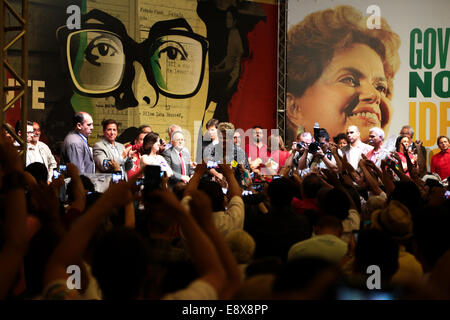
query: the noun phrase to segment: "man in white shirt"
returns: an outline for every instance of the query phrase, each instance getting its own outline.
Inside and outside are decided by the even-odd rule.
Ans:
[[[358,164],[361,158],[361,154],[365,155],[374,148],[369,145],[362,142],[360,138],[360,132],[357,126],[352,125],[348,127],[346,132],[349,144],[338,151],[342,157],[344,153],[349,163],[352,167],[356,169],[358,168]]]
[[[48,181],[51,182],[53,174],[53,169],[57,169],[57,163],[48,146],[44,142],[39,141],[41,133],[40,125],[36,122],[27,121],[27,145],[26,164],[27,166],[32,163],[37,162],[43,163],[46,167],[48,171]]]

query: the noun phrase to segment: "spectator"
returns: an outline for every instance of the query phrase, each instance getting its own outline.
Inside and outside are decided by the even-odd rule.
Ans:
[[[247,231],[256,241],[255,258],[257,259],[270,256],[275,256],[280,258],[284,262],[286,261],[289,248],[294,244],[310,237],[311,233],[309,223],[306,216],[296,214],[292,209],[291,204],[294,194],[294,187],[292,182],[288,179],[281,177],[270,182],[267,190],[271,206],[267,214],[261,214],[253,218]]]
[[[347,146],[349,142],[348,143],[347,135],[344,133],[339,133],[337,136],[333,137],[333,138],[334,143],[339,147],[337,148],[341,149],[346,146]]]
[[[364,143],[361,141],[359,127],[352,125],[347,128],[347,138],[350,144],[345,147],[341,150],[339,150],[341,156],[345,155],[349,164],[351,164],[354,169],[358,169],[358,164],[361,158],[361,154],[365,155],[374,148],[369,145]]]
[[[440,152],[434,155],[431,159],[431,172],[436,173],[440,176],[442,180],[447,179],[450,175],[450,159],[449,138],[446,136],[439,136],[437,139],[437,144],[440,150]]]
[[[387,150],[383,148],[384,136],[385,138],[384,131],[378,127],[374,127],[369,130],[369,139],[368,144],[374,148],[366,154],[367,159],[371,160],[377,167],[381,167],[381,160],[385,159],[388,155]]]
[[[201,178],[206,171],[206,166],[203,164],[198,164],[194,174],[189,183],[185,191],[185,196],[181,203],[186,204],[189,200],[194,190],[198,189],[207,193],[212,203],[212,208],[213,212],[212,219],[219,232],[224,236],[229,232],[233,230],[242,230],[244,225],[244,204],[241,195],[241,190],[234,176],[233,170],[226,164],[220,164],[220,170],[223,174],[228,184],[228,195],[230,199],[226,209],[225,206],[225,198],[221,187],[218,183],[213,181],[201,180]]]
[[[410,140],[411,139],[407,136],[398,136],[396,140],[395,146],[397,155],[400,157],[403,170],[404,173],[408,176],[410,176],[410,173],[408,167],[406,156],[405,154],[407,154],[413,165],[417,162],[417,156],[409,152]]]
[[[287,159],[290,155],[290,152],[286,150],[283,140],[281,136],[274,134],[276,135],[272,135],[269,141],[270,159],[271,159],[277,164],[275,169],[273,168],[278,175],[281,169],[284,165]]]
[[[331,216],[323,216],[314,227],[314,236],[308,239],[295,244],[291,247],[288,253],[288,261],[301,258],[312,257],[320,258],[331,262],[338,265],[347,252],[348,244],[340,239],[343,230],[341,221],[335,217]]]
[[[376,229],[368,229],[366,230],[361,230],[358,234],[358,238],[354,252],[351,252],[352,257],[348,262],[344,264],[343,269],[345,274],[356,281],[361,281],[365,287],[368,275],[367,268],[374,265],[379,267],[381,271],[380,273],[381,279],[380,284],[381,288],[392,288],[392,277],[398,272],[399,266],[399,251],[398,244],[388,234]]]
[[[124,145],[116,141],[118,133],[118,125],[116,121],[112,119],[109,119],[102,121],[104,139],[94,144],[93,151],[95,164],[97,173],[104,173],[121,172],[123,179],[127,179],[126,172],[132,168],[133,164],[133,157],[136,152],[137,151],[131,150],[126,151]]]
[[[173,124],[168,127],[168,136],[169,142],[170,143],[166,144],[166,149],[170,149],[172,146],[172,137],[175,132],[182,132],[182,128],[179,126],[175,124]]]
[[[153,165],[160,166],[162,172],[166,172],[169,179],[173,174],[172,170],[165,159],[159,153],[161,141],[157,132],[151,132],[145,136],[141,150],[140,167],[141,169],[148,165]]]
[[[402,284],[421,281],[423,274],[423,268],[414,256],[410,253],[406,251],[405,244],[413,235],[413,223],[411,214],[407,207],[398,201],[392,200],[384,210],[377,210],[372,213],[372,224],[373,228],[383,231],[395,240],[396,240],[399,245],[398,262],[398,269],[391,279],[394,283]]]
[[[169,180],[170,184],[173,185],[179,182],[189,183],[190,178],[194,174],[194,170],[191,165],[191,157],[189,151],[186,149],[184,144],[185,142],[183,133],[180,131],[173,131],[171,138],[171,147],[165,149],[163,156],[172,170],[174,174]]]
[[[301,199],[293,198],[292,205],[296,213],[303,214],[307,210],[318,210],[318,206],[316,197],[317,197],[319,191],[323,186],[321,179],[315,174],[309,174],[302,179],[301,195]]]
[[[26,164],[28,165],[32,163],[37,162],[43,163],[47,170],[47,181],[51,183],[53,176],[53,170],[57,168],[57,164],[55,159],[49,147],[43,142],[39,141],[41,134],[41,130],[39,124],[35,122],[31,123],[33,134],[28,134],[29,125],[27,122],[27,136],[30,135],[31,141],[27,141],[27,155]]]
[[[129,170],[127,172],[128,179],[129,179],[140,170],[140,151],[142,147],[144,138],[147,134],[151,132],[151,128],[146,126],[141,130],[145,130],[144,131],[140,131],[134,140],[133,144],[127,145],[125,149],[125,152],[129,152],[131,153],[129,154],[133,156],[133,167]],[[130,150],[135,151],[134,153],[130,152]]]
[[[316,171],[317,168],[325,169],[327,168],[332,170],[337,171],[338,169],[336,162],[332,153],[329,148],[329,137],[328,133],[325,129],[321,128],[317,137],[315,137],[319,139],[314,146],[320,145],[313,150],[311,144],[307,145],[303,154],[300,158],[298,164],[299,169],[303,170],[306,168],[310,168],[310,170]]]
[[[270,156],[267,146],[264,142],[264,137],[264,133],[262,127],[258,126],[254,126],[252,129],[252,138],[249,144],[245,145],[245,151],[249,158],[248,159],[250,166],[251,170],[257,174],[261,174],[261,170],[264,166]]]

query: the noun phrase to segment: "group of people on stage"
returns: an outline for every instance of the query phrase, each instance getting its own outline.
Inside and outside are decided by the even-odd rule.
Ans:
[[[225,159],[226,163],[233,164],[240,185],[246,185],[249,181],[279,174],[285,163],[293,163],[301,175],[323,168],[327,168],[336,171],[343,165],[341,159],[345,156],[346,160],[354,169],[358,169],[358,164],[362,157],[366,157],[380,169],[383,159],[387,164],[395,163],[408,177],[412,168],[423,176],[427,170],[426,161],[426,151],[420,140],[413,141],[414,131],[410,126],[403,126],[393,146],[385,146],[385,132],[380,127],[374,127],[369,130],[368,144],[362,142],[358,126],[348,126],[346,133],[340,133],[330,141],[330,137],[326,128],[318,128],[314,133],[302,132],[298,134],[289,151],[285,146],[282,137],[276,134],[269,137],[260,126],[252,127],[249,142],[243,144],[241,135],[245,131],[237,129],[230,123],[220,123],[214,118],[206,123],[206,130],[202,143],[202,161],[218,164]],[[36,162],[44,164],[48,171],[47,178],[50,183],[53,176],[53,171],[59,163],[73,162],[81,173],[105,173],[120,172],[123,179],[128,179],[146,165],[158,165],[167,175],[172,185],[179,182],[188,183],[194,171],[196,164],[185,142],[184,132],[180,126],[173,124],[168,128],[169,143],[167,143],[146,124],[139,127],[137,137],[126,146],[116,141],[119,132],[118,123],[112,119],[102,120],[103,139],[95,143],[91,149],[87,141],[93,129],[93,120],[90,114],[79,111],[74,117],[72,130],[66,135],[62,148],[61,159],[56,160],[49,147],[40,141],[41,129],[37,122],[27,122],[27,154],[26,165]],[[432,157],[430,172],[438,175],[441,180],[445,180],[450,174],[450,162],[449,139],[445,136],[439,136],[436,143],[441,151]],[[218,181],[223,180],[223,175],[214,168],[209,168],[209,174],[212,179]],[[20,129],[16,127],[16,132],[20,134]],[[309,149],[312,142],[314,147]]]

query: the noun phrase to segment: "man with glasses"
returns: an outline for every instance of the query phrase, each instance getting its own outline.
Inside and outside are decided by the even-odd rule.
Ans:
[[[258,126],[254,126],[252,129],[252,141],[245,146],[245,151],[248,156],[248,160],[250,165],[251,170],[256,173],[260,174],[262,169],[270,156],[267,146],[264,142],[264,133],[262,127]]]
[[[48,171],[48,181],[51,182],[53,174],[53,169],[57,169],[57,163],[51,151],[47,145],[39,140],[41,135],[41,131],[40,126],[37,122],[33,122],[27,121],[27,144],[26,163],[27,167],[30,163],[39,162],[44,164]]]
[[[165,150],[163,154],[162,154],[171,168],[173,172],[173,176],[170,177],[169,182],[172,186],[173,185],[179,182],[188,183],[190,179],[194,172],[194,170],[191,166],[191,157],[189,152],[185,146],[185,141],[183,133],[180,131],[175,131],[171,137],[171,147]]]

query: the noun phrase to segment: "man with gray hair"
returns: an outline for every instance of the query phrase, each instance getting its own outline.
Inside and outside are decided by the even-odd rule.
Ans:
[[[381,161],[387,157],[389,153],[383,146],[385,136],[384,131],[378,127],[374,127],[369,130],[369,142],[368,140],[369,145],[375,147],[367,153],[366,157],[373,162],[374,162],[377,167],[381,167]]]
[[[178,125],[177,124],[173,124],[168,127],[168,137],[170,141],[170,142],[166,144],[166,149],[168,149],[172,147],[172,136],[174,133],[175,132],[182,132],[182,128]]]
[[[180,127],[180,131],[174,131],[171,136],[171,148],[166,148],[162,155],[166,160],[168,164],[171,168],[174,174],[170,177],[169,182],[171,185],[175,185],[176,183],[181,182],[188,183],[190,179],[194,172],[194,170],[191,165],[191,157],[189,152],[187,148],[185,148],[185,139]]]

